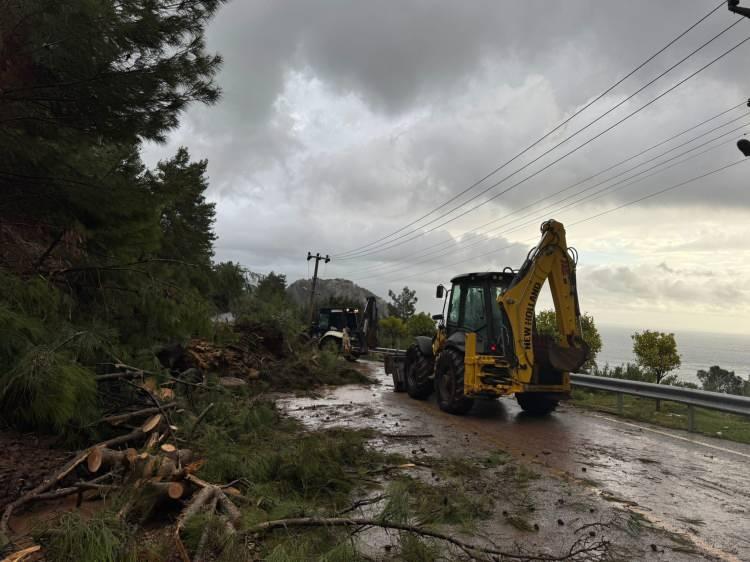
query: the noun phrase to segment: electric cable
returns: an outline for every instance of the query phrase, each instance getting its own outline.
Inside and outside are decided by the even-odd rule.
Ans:
[[[426,230],[412,232],[413,237],[399,241],[403,236],[396,238],[387,246],[340,259],[341,260],[355,259],[385,251],[409,242],[456,220],[472,212],[512,190],[558,163],[613,129],[666,95],[693,77],[738,48],[750,40],[749,36],[708,63],[675,84],[651,100],[594,136],[558,158],[500,192],[455,216],[440,223]],[[507,176],[501,180],[491,185],[479,195],[497,186],[511,176]],[[440,218],[444,217],[463,205],[463,204],[433,220],[429,224]],[[553,147],[550,151],[559,146],[577,133]],[[512,175],[525,168],[525,166],[510,175]],[[744,20],[740,19],[734,25]]]
[[[708,119],[647,148],[596,173],[555,192],[497,218],[487,222],[474,229],[465,231],[458,236],[462,237],[466,235],[476,238],[490,233],[498,229],[495,228],[485,232],[475,232],[500,221],[521,211],[537,205],[545,200],[565,192],[605,173],[677,138],[733,110],[745,105],[745,101]],[[691,143],[698,139],[727,126],[750,114],[746,112],[718,126],[704,132],[655,156],[587,188],[577,192],[573,196],[597,187],[638,168]],[[455,238],[450,238],[419,249],[420,257],[434,255],[441,250],[425,252],[439,246],[447,247],[456,243]],[[371,266],[355,271],[352,275],[360,275],[366,272],[376,271],[385,267],[393,267],[394,264],[381,264]],[[676,158],[701,147],[721,137],[717,137],[677,156]],[[725,136],[746,126],[742,125],[720,136]],[[462,238],[459,244],[464,244],[467,240]]]
[[[716,169],[706,173],[640,198],[636,199],[613,208],[569,224],[566,228],[591,220],[616,211],[642,201],[682,187],[703,178],[720,172],[744,162],[750,161],[747,157],[743,159]],[[444,265],[408,276],[399,279],[406,280],[436,271],[441,270],[484,257],[516,246],[519,242],[509,244],[499,248],[446,265]],[[523,239],[523,242],[531,242],[538,239],[538,237]]]
[[[483,182],[490,177],[498,172],[546,139],[605,96],[665,51],[724,5],[723,1],[692,25],[669,42],[665,46],[642,62],[638,66],[593,99],[523,150],[479,180],[419,218],[388,234],[372,242],[346,251],[333,257],[341,258],[365,248],[371,247],[412,226],[455,200]],[[701,49],[717,37],[715,37],[698,49]],[[729,30],[725,29],[719,35]],[[730,28],[739,23],[735,22]]]
[[[606,187],[590,195],[567,204],[554,211],[556,213],[581,203],[585,203],[599,198],[605,195],[605,191],[609,190],[617,185],[621,186],[615,189],[610,192],[618,191],[662,172],[666,170],[687,162],[723,146],[723,143],[708,149],[662,169],[630,182],[636,176],[633,176],[611,186]],[[523,223],[512,227],[499,233],[500,234],[506,234],[517,231],[524,227],[549,217],[549,211],[546,211]],[[430,259],[412,262],[407,266],[399,269],[409,269],[417,264],[433,261],[434,257]],[[385,276],[389,276],[398,271],[397,269],[381,275],[372,275],[368,277],[371,279]],[[724,134],[690,150],[695,150],[731,133]],[[472,246],[485,242],[489,242],[493,239],[484,239],[463,247],[464,250]],[[482,257],[489,254],[485,253],[463,260],[461,263]],[[511,244],[495,251],[498,251],[512,247],[516,244]],[[692,181],[706,176],[700,176],[697,178],[693,178],[689,181]],[[524,218],[528,218],[532,214],[527,214]],[[411,275],[404,278],[407,279],[411,278]],[[451,252],[446,252],[442,255],[446,255]],[[750,126],[749,123],[743,126]],[[684,153],[677,156],[684,156]],[[658,165],[666,163],[666,161]],[[629,182],[622,185],[625,182]]]

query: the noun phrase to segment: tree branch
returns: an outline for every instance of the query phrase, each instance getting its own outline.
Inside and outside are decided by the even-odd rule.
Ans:
[[[478,553],[502,557],[514,560],[549,562],[554,562],[579,559],[583,555],[601,553],[607,550],[609,542],[602,540],[591,543],[584,541],[577,541],[566,554],[557,556],[538,554],[525,554],[521,552],[509,552],[472,544],[443,533],[412,525],[366,518],[322,518],[311,517],[307,518],[293,518],[269,521],[255,525],[244,531],[243,534],[260,534],[276,529],[294,527],[366,527],[370,526],[403,531],[444,541],[455,546],[468,553]]]

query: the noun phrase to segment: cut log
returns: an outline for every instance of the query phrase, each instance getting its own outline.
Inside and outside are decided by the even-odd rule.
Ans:
[[[141,427],[128,434],[118,436],[102,442],[90,448],[78,453],[60,469],[46,478],[37,486],[28,492],[7,505],[0,520],[0,533],[8,535],[8,523],[13,512],[16,508],[32,501],[40,494],[49,490],[72,472],[80,465],[87,461],[88,456],[93,448],[101,447],[105,448],[119,445],[142,438],[146,433]]]
[[[177,471],[177,465],[172,459],[163,457],[159,459],[158,466],[156,469],[155,474],[158,478],[165,479],[172,478]]]
[[[162,448],[167,444],[166,444],[161,447],[164,452],[164,454],[167,458],[171,459],[180,465],[184,465],[188,464],[192,461],[193,457],[193,452],[189,449],[176,449],[175,447],[173,451],[167,451]]]
[[[160,448],[162,452],[167,453],[173,453],[178,450],[177,449],[174,445],[170,444],[162,444]]]
[[[2,560],[2,562],[21,562],[30,555],[40,551],[42,546],[37,545],[33,545],[33,546],[25,548],[10,555]]]
[[[228,517],[231,523],[236,523],[241,517],[241,513],[239,509],[232,502],[223,491],[219,489],[216,493],[218,500],[219,504]]]
[[[169,499],[176,500],[181,498],[185,495],[187,488],[185,484],[181,482],[172,482],[150,481],[148,484],[149,488],[155,492],[160,497],[171,498]]]
[[[158,395],[160,399],[165,400],[169,400],[173,399],[175,394],[173,390],[170,388],[160,388],[158,392]]]
[[[161,413],[159,413],[154,415],[147,419],[141,427],[141,430],[145,433],[151,432],[155,429],[161,424],[163,417]]]
[[[180,535],[188,519],[194,515],[207,503],[211,501],[218,488],[212,485],[209,485],[200,489],[193,497],[178,518],[175,527],[173,536],[178,553],[184,562],[190,562],[190,557],[181,540]]]
[[[144,447],[145,451],[149,451],[155,448],[155,447],[159,441],[160,437],[159,432],[154,432],[149,435],[149,437]]]
[[[131,448],[119,451],[101,447],[96,447],[88,454],[87,461],[87,466],[90,472],[96,473],[103,467],[129,466],[134,463],[137,457],[137,452]]]

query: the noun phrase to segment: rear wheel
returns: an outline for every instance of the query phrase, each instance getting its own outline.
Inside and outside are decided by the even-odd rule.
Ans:
[[[417,346],[413,346],[407,352],[406,377],[406,390],[411,398],[423,400],[429,397],[432,392],[433,388],[432,376],[434,363],[432,357],[428,357],[422,354]]]
[[[473,404],[473,399],[466,397],[464,393],[464,355],[456,350],[449,348],[439,355],[436,371],[435,384],[438,405],[442,410],[453,414],[462,415],[468,412]]]
[[[531,415],[538,416],[544,416],[549,414],[557,408],[559,401],[555,399],[542,395],[534,393],[516,393],[516,399],[523,411]]]

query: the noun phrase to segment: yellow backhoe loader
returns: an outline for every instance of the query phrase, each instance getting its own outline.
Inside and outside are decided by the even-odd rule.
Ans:
[[[444,311],[447,304],[447,318],[443,314],[432,317],[440,323],[433,337],[417,337],[405,354],[386,354],[386,372],[393,376],[395,392],[406,391],[414,399],[425,399],[435,392],[440,409],[455,414],[464,414],[470,409],[475,398],[494,398],[514,393],[522,409],[530,414],[544,415],[553,411],[560,401],[570,396],[569,373],[577,370],[588,360],[589,350],[582,337],[575,271],[577,259],[575,249],[567,247],[564,226],[550,219],[541,226],[542,237],[538,245],[532,249],[519,270],[506,269],[500,272],[468,273],[452,278],[450,291],[439,285],[436,296],[444,299]],[[555,308],[559,339],[537,334],[535,327],[535,305],[545,282],[549,283]]]

